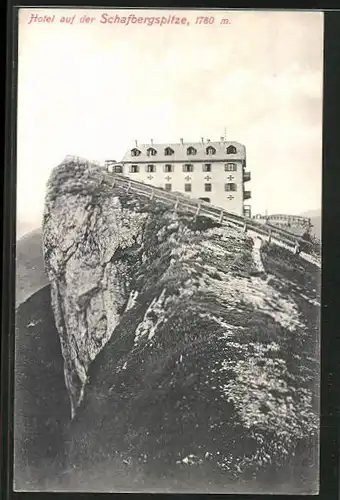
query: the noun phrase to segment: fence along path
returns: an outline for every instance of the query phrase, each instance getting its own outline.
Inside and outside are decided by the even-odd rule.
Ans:
[[[210,218],[224,225],[236,227],[246,232],[258,235],[264,240],[281,247],[285,248],[296,254],[299,246],[303,246],[304,250],[299,252],[299,256],[305,260],[321,268],[321,260],[319,256],[314,253],[312,243],[284,229],[259,222],[254,219],[232,213],[202,200],[190,198],[181,193],[169,192],[157,187],[138,181],[133,180],[121,174],[113,173],[106,170],[105,177],[112,183],[112,187],[117,186],[121,186],[125,188],[127,192],[133,192],[151,199],[157,200],[164,204],[170,205],[175,210],[181,209],[192,212],[194,216],[203,215]],[[82,158],[69,155],[65,159],[63,163],[74,162],[100,166],[104,169],[106,166],[99,162],[86,160]]]

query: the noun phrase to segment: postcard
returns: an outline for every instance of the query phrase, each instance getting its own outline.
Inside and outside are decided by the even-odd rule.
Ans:
[[[18,38],[16,293],[14,433],[14,487],[15,491],[188,493],[317,494],[319,490],[320,335],[323,58],[323,13],[306,11],[64,8],[19,8]]]

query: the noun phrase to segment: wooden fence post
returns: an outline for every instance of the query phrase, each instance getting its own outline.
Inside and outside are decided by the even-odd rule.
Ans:
[[[154,197],[154,189],[152,189],[151,192],[150,200],[152,200]]]
[[[247,225],[245,221],[244,223],[243,230],[246,234],[247,230]]]
[[[201,205],[199,202],[198,204],[195,216],[196,217],[199,215],[201,207]]]
[[[268,242],[270,245],[272,236],[272,231],[273,230],[269,229],[268,234]]]
[[[174,208],[174,211],[177,212],[179,203],[179,199],[177,196],[176,201]]]
[[[301,250],[300,245],[298,241],[296,241],[294,249],[294,253],[295,255],[299,255],[299,254]]]
[[[223,210],[221,210],[219,219],[219,223],[222,223],[223,221],[224,214]]]
[[[128,184],[126,191],[128,193],[130,191],[131,185],[131,180]]]

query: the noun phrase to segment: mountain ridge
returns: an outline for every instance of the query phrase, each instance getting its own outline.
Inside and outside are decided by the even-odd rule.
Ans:
[[[310,218],[313,227],[312,228],[312,233],[319,239],[321,239],[322,233],[322,209],[320,208],[321,209],[317,209],[306,211],[300,214],[301,216]]]
[[[41,325],[41,335],[59,335],[65,378],[71,409],[54,453],[50,477],[44,483],[45,488],[74,491],[187,492],[248,492],[277,492],[279,487],[286,492],[316,492],[317,483],[318,412],[319,408],[318,375],[319,270],[286,250],[266,244],[257,247],[250,236],[201,216],[195,217],[181,210],[174,212],[120,188],[112,188],[99,168],[80,161],[55,168],[49,181],[43,223],[43,237],[45,264],[50,285],[53,326],[50,313],[44,322],[37,301],[33,311],[27,302],[19,308],[18,315],[25,309],[25,324],[43,320],[30,328],[30,335]],[[32,452],[20,441],[17,449],[23,449],[23,463]],[[259,271],[258,251],[264,267]],[[30,362],[24,366],[29,380]],[[45,287],[42,297],[47,300]]]
[[[46,274],[43,253],[42,230],[38,228],[24,235],[17,241],[16,246],[16,308],[39,290],[48,284],[48,279]]]

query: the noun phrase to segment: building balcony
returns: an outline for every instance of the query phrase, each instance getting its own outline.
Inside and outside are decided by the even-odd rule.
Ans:
[[[251,180],[251,172],[247,171],[249,172],[244,172],[243,177],[243,181],[246,182]]]
[[[244,191],[244,200],[250,199],[251,197],[251,191]]]

